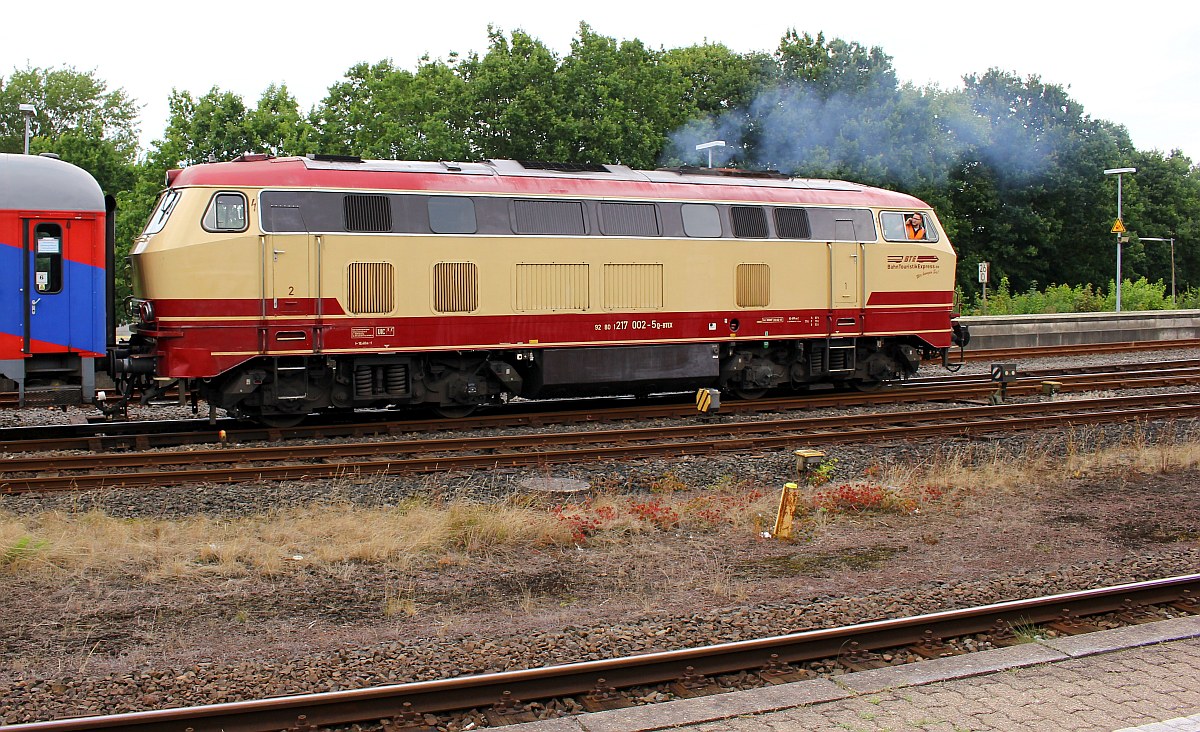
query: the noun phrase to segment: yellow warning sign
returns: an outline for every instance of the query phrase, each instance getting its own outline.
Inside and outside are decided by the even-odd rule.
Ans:
[[[1117,219],[1114,224],[1110,232],[1111,233],[1126,233],[1126,228],[1121,220]]]

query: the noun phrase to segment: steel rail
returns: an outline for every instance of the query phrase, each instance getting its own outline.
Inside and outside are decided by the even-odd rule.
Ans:
[[[292,480],[509,467],[524,467],[587,461],[689,455],[823,443],[905,439],[1060,426],[1200,416],[1200,391],[1131,397],[962,407],[896,413],[672,426],[652,428],[532,435],[260,448],[249,450],[147,453],[125,456],[85,457],[75,463],[91,470],[96,462],[120,459],[182,463],[195,460],[205,464],[274,459],[333,459],[337,462],[229,467],[208,469],[21,477],[8,474],[0,475],[0,493],[133,486],[159,486],[197,482],[230,483],[269,480]],[[34,471],[38,462],[3,460],[7,472]],[[588,446],[564,450],[533,450],[529,447],[567,444]],[[47,459],[57,473],[72,458],[60,456]],[[455,454],[468,449],[476,454]],[[430,456],[430,452],[450,453]]]
[[[626,657],[475,676],[249,701],[19,724],[4,727],[4,732],[76,732],[80,730],[113,730],[129,732],[175,732],[186,727],[196,732],[263,732],[297,727],[297,718],[312,726],[341,725],[364,721],[393,720],[406,713],[434,713],[491,706],[506,696],[526,701],[586,693],[602,685],[620,688],[675,681],[690,673],[706,676],[764,668],[774,660],[788,664],[843,657],[851,647],[874,651],[918,644],[930,634],[942,638],[992,632],[999,628],[1042,623],[1171,602],[1200,594],[1200,574],[1175,577],[939,612],[912,617],[870,621],[839,628],[802,631],[774,637]]]

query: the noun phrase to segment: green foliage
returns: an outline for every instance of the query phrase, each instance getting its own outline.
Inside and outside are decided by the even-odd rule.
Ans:
[[[1005,276],[995,290],[989,289],[985,308],[981,297],[977,295],[972,303],[963,308],[963,315],[1005,315],[1101,312],[1115,311],[1115,284],[1110,279],[1107,292],[1096,291],[1091,284],[1073,286],[1067,285],[1052,285],[1040,292],[1036,287],[1036,283],[1023,293],[1013,294],[1009,280]],[[1162,281],[1150,282],[1143,277],[1136,280],[1122,280],[1122,311],[1141,311],[1173,309],[1169,289]],[[1194,308],[1200,306],[1200,290],[1188,290],[1178,300],[1177,308]]]
[[[25,535],[9,545],[3,547],[0,551],[0,567],[10,566],[29,559],[49,544],[46,540],[35,540]]]

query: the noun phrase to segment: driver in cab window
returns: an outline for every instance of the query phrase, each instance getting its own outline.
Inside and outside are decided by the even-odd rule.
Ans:
[[[919,213],[911,213],[906,217],[905,226],[906,237],[910,240],[924,240],[927,238],[925,224],[923,215]]]

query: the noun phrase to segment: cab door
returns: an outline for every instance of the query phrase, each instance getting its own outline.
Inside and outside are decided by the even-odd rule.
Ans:
[[[835,241],[829,243],[830,293],[829,307],[831,312],[830,335],[861,335],[863,328],[861,313],[862,309],[862,246],[856,239],[853,220],[838,220],[835,224]]]
[[[28,219],[24,222],[25,240],[22,290],[25,294],[25,318],[22,350],[25,354],[69,351],[72,329],[71,286],[69,279],[70,268],[66,266],[69,225],[65,220]]]
[[[263,235],[264,277],[263,313],[266,321],[266,351],[313,352],[318,350],[320,312],[319,283],[314,265],[319,256],[319,237],[308,234]]]

